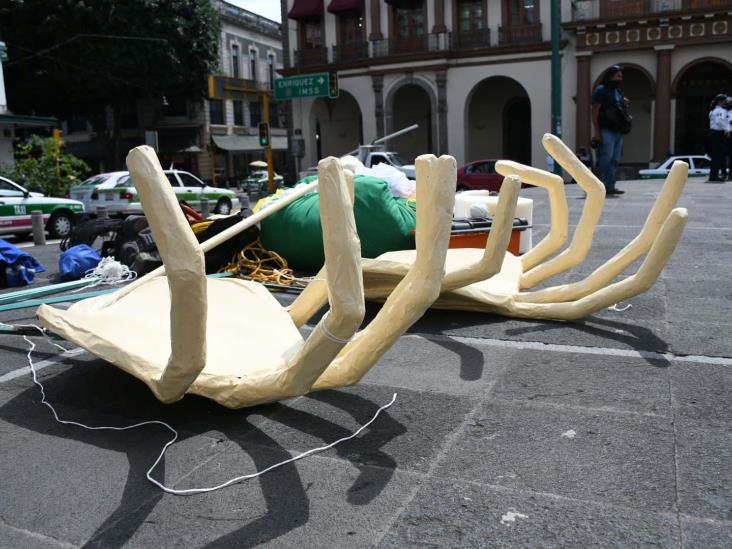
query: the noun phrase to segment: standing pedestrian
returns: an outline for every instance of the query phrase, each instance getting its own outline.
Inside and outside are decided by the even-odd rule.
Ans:
[[[724,108],[727,110],[727,128],[728,132],[725,140],[726,142],[726,153],[727,175],[728,180],[732,181],[732,96],[728,96],[724,104]]]
[[[725,168],[727,152],[727,148],[726,143],[730,134],[730,122],[728,112],[724,107],[728,97],[724,94],[718,94],[712,101],[710,105],[709,120],[709,145],[711,160],[711,166],[709,180],[711,182],[722,182],[726,180]]]
[[[598,175],[605,186],[607,195],[622,195],[624,191],[616,188],[616,172],[623,149],[624,135],[630,132],[632,125],[632,120],[628,108],[629,100],[624,96],[622,88],[623,76],[622,67],[614,65],[605,71],[602,83],[592,93],[592,116],[595,129],[593,143],[598,149],[596,164]]]

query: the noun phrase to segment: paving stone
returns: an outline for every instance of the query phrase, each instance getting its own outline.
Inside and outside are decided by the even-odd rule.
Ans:
[[[732,521],[732,444],[732,425],[728,423],[724,425],[712,427],[707,422],[703,423],[682,417],[676,419],[678,486],[680,512],[696,517]]]
[[[0,523],[0,544],[4,547],[12,548],[31,547],[35,549],[69,549],[77,546],[34,532],[30,532]]]
[[[366,383],[454,394],[481,395],[517,352],[509,349],[488,348],[477,349],[467,344],[446,338],[431,340],[407,334],[399,340],[364,378]]]
[[[652,364],[642,359],[613,356],[592,355],[573,353],[535,353],[521,353],[513,359],[491,391],[491,397],[507,400],[562,404],[597,409],[618,410],[671,416],[668,387],[668,362],[662,361]]]
[[[673,448],[673,433],[670,419],[637,415],[593,411],[564,407],[491,401],[475,417],[441,460],[437,475],[560,495],[568,497],[613,503],[659,511],[672,511],[675,501]]]
[[[732,366],[727,366],[681,362],[676,362],[671,369],[671,383],[676,414],[703,424],[724,426],[732,423]]]
[[[667,331],[668,350],[677,355],[694,355],[724,357],[732,357],[732,340],[729,336],[731,326],[718,324],[714,322],[700,322],[677,317],[674,321],[669,323]]]
[[[397,520],[379,547],[544,547],[677,547],[679,534],[675,520],[669,515],[660,515],[644,510],[615,507],[542,495],[461,482],[447,482],[434,479],[425,484]]]
[[[383,535],[385,529],[410,495],[419,479],[409,475],[395,474],[386,485],[369,484],[363,480],[374,475],[359,469],[344,461],[314,456],[285,466],[252,480],[216,492],[190,497],[165,496],[143,516],[136,517],[126,525],[113,526],[101,534],[89,545],[144,547],[167,545],[191,547],[251,547],[263,545],[270,547],[369,547]],[[185,486],[203,486],[217,484],[237,474],[245,474],[289,458],[290,452],[266,446],[229,444],[227,450],[186,480]],[[349,489],[364,493],[358,502],[351,501]]]
[[[378,466],[382,472],[374,482],[387,482],[394,469],[427,472],[444,443],[447,436],[457,429],[477,403],[474,398],[438,393],[420,392],[396,388],[362,384],[350,388],[312,393],[282,405],[270,415],[270,422],[259,424],[259,428],[275,439],[286,437],[291,441],[291,448],[304,451],[349,435],[372,418],[377,409],[390,401],[394,392],[398,394],[395,404],[383,412],[373,424],[359,437],[339,445],[323,455],[334,457],[338,456],[348,460],[357,466]]]
[[[629,349],[643,351],[667,352],[670,346],[666,339],[667,326],[665,322],[639,319],[634,322],[626,322],[623,313],[616,313],[613,319],[593,316],[578,322],[569,323],[511,319],[494,315],[475,313],[448,311],[429,311],[408,332],[413,333],[439,333],[444,335],[539,342],[572,345]]]
[[[3,442],[0,446],[0,476],[5,497],[2,514],[5,523],[22,530],[79,546],[98,529],[125,519],[129,514],[149,511],[163,495],[144,476],[172,434],[161,426],[150,426],[128,431],[87,431],[75,426],[58,425],[46,410],[38,404],[20,400],[16,413],[23,418],[5,417],[6,411],[17,403],[5,403],[0,429]],[[209,438],[201,437],[178,442],[155,471],[155,477],[171,483],[217,453],[216,444]],[[129,425],[124,419],[105,416],[79,417],[70,409],[61,406],[58,411],[61,417],[73,418],[91,425]],[[7,422],[15,419],[19,428]]]
[[[682,519],[683,541],[683,546],[691,548],[697,547],[707,549],[729,549],[732,545],[732,524],[728,523],[723,524],[696,520]]]

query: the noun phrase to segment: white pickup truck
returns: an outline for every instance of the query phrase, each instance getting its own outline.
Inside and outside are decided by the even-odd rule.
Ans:
[[[390,165],[403,172],[408,178],[413,180],[416,179],[415,170],[415,166],[412,164],[407,164],[396,152],[373,151],[367,153],[364,159],[361,159],[365,167],[371,168],[378,164],[385,163]]]

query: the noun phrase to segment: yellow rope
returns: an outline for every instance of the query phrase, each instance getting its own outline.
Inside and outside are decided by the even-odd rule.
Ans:
[[[205,230],[214,222],[209,220],[205,220],[191,224],[191,228],[194,234],[197,235]]]
[[[287,261],[275,252],[264,248],[260,238],[245,247],[235,256],[230,264],[223,268],[220,272],[232,272],[239,277],[262,283],[268,282],[280,285],[303,286],[307,285],[308,280],[295,277],[293,270],[287,266]]]

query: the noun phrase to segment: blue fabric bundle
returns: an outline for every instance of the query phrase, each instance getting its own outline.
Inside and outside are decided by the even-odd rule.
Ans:
[[[32,256],[7,241],[0,239],[0,264],[4,273],[7,287],[13,287],[31,284],[36,273],[45,272],[45,268]]]
[[[88,271],[95,268],[102,259],[98,252],[89,246],[84,244],[80,244],[70,248],[61,254],[59,258],[59,273],[64,280],[74,280],[82,278]]]

